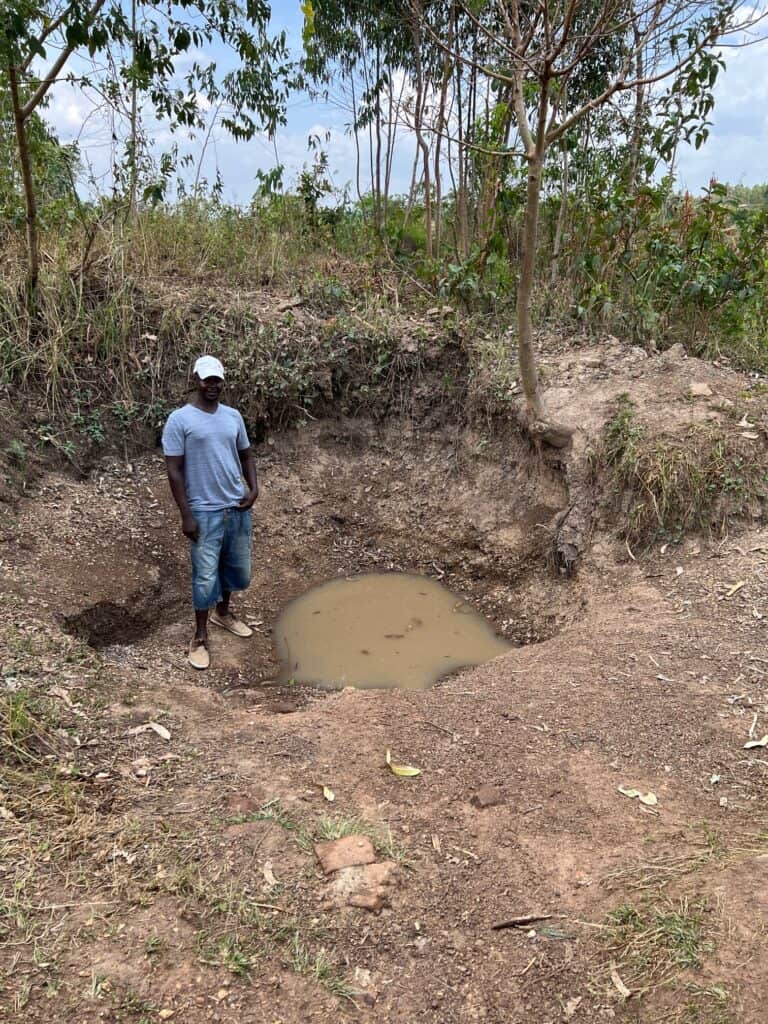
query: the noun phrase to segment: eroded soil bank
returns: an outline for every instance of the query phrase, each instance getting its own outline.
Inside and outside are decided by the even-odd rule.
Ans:
[[[575,1020],[758,1022],[768,990],[768,817],[766,748],[743,746],[768,731],[764,616],[768,614],[768,533],[756,522],[725,536],[658,543],[645,553],[633,552],[597,518],[592,549],[573,578],[555,572],[549,556],[555,523],[571,498],[567,474],[514,433],[507,438],[328,420],[270,440],[259,453],[262,487],[254,545],[255,582],[240,606],[258,630],[252,642],[216,635],[211,673],[196,676],[182,658],[189,631],[186,556],[158,457],[103,466],[91,481],[49,475],[3,519],[3,673],[6,692],[33,694],[58,731],[27,744],[37,762],[10,766],[3,776],[0,1004],[19,1020],[239,1022],[549,1022]],[[270,626],[287,599],[332,576],[375,569],[421,571],[469,598],[516,647],[511,653],[423,692],[347,690],[330,694],[273,685]],[[607,357],[579,384],[583,364],[552,369],[552,404],[586,399],[596,423],[610,398],[633,387],[638,402],[660,402],[660,376],[683,421],[724,414],[689,397],[690,371],[643,370],[634,356],[619,380]],[[376,863],[351,875],[323,874],[313,844],[360,831],[374,836]],[[737,403],[745,382],[712,369],[709,379],[717,398]],[[417,778],[398,779],[386,768],[385,751],[423,771]],[[657,796],[653,806],[621,794],[619,785]],[[493,928],[529,916],[530,924]]]

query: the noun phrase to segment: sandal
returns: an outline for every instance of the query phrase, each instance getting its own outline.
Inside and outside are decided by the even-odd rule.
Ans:
[[[207,641],[194,639],[190,643],[188,655],[188,661],[195,669],[202,670],[207,669],[210,664],[210,656],[207,644]]]
[[[237,636],[242,638],[246,638],[253,635],[253,630],[240,620],[231,612],[223,616],[214,609],[210,614],[209,621],[214,624],[227,630]]]

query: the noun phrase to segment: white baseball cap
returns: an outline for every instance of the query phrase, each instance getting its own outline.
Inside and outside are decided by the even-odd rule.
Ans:
[[[222,363],[214,357],[206,355],[198,358],[194,365],[194,372],[202,381],[209,377],[217,377],[224,380],[224,369]]]

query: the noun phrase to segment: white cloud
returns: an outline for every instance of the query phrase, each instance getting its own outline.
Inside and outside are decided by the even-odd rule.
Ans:
[[[764,39],[742,48],[723,48],[722,54],[727,66],[720,74],[714,90],[715,102],[709,138],[698,152],[689,146],[680,147],[678,165],[680,184],[696,191],[707,185],[712,176],[722,181],[752,185],[768,181],[768,77],[765,72],[768,61],[768,40]]]

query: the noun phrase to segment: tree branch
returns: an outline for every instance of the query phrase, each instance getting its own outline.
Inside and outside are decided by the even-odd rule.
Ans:
[[[56,80],[58,74],[76,48],[76,45],[67,45],[61,53],[47,74],[41,81],[38,87],[21,109],[22,120],[27,120],[43,99]],[[91,25],[99,11],[105,5],[106,0],[96,0],[86,15],[85,24]]]

